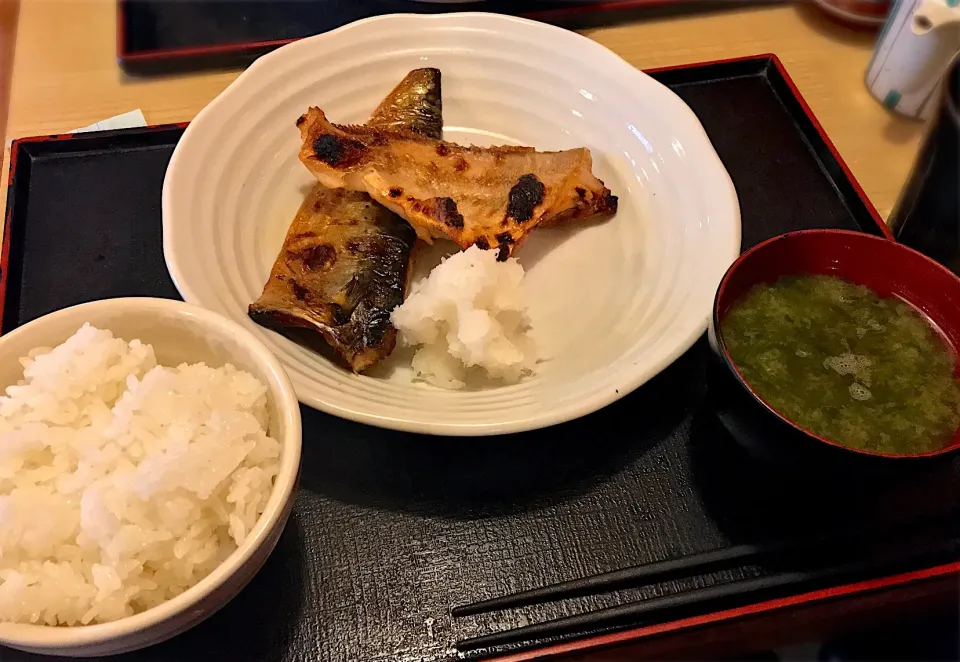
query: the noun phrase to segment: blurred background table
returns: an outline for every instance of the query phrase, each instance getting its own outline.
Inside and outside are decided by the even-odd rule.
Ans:
[[[888,114],[868,93],[862,81],[876,34],[836,25],[811,6],[805,4],[738,9],[665,18],[587,30],[585,34],[607,46],[640,69],[772,52],[778,55],[875,206],[885,218],[889,215],[918,148],[923,125]],[[188,121],[238,75],[238,71],[210,72],[146,79],[129,78],[122,73],[116,63],[116,0],[19,0],[19,17],[16,11],[17,0],[0,0],[0,124],[6,107],[6,138],[62,132],[140,107],[149,123]],[[10,42],[16,27],[15,48]]]

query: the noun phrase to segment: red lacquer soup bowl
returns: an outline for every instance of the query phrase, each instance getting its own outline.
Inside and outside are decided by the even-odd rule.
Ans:
[[[735,439],[749,450],[764,457],[796,462],[873,464],[877,466],[918,466],[930,460],[944,457],[960,449],[960,430],[942,449],[928,453],[893,455],[850,448],[815,434],[783,416],[758,396],[743,378],[725,346],[723,335],[723,319],[732,306],[756,285],[774,282],[784,276],[807,275],[832,275],[869,288],[882,297],[898,297],[923,312],[940,331],[956,353],[960,346],[960,279],[946,268],[922,254],[893,241],[856,232],[836,230],[808,230],[781,235],[758,245],[741,255],[731,266],[720,283],[715,300],[709,334],[713,351],[708,372],[711,399],[722,423]]]

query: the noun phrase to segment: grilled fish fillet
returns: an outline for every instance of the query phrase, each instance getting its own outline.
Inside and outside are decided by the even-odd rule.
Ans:
[[[402,302],[411,255],[417,237],[410,225],[387,209],[374,203],[366,193],[329,189],[317,183],[299,208],[259,299],[248,307],[252,320],[322,351],[327,344],[354,372],[360,373],[390,354],[395,346],[397,333],[390,321],[391,311]],[[370,122],[439,138],[442,134],[441,77],[438,69],[420,69],[410,72],[373,113]]]
[[[397,333],[390,321],[391,311],[402,302],[411,250],[416,239],[415,234],[407,223],[363,194],[341,190],[331,190],[317,184],[297,212],[262,295],[249,309],[250,316],[260,324],[285,332],[303,327],[318,333],[355,372],[361,372],[389,354],[395,346]],[[307,339],[288,333],[302,342]]]
[[[302,142],[300,159],[320,183],[328,187],[366,192],[376,201],[405,218],[425,241],[446,236],[464,248],[475,245],[483,249],[500,248],[499,258],[505,260],[534,228],[616,212],[618,199],[592,173],[592,157],[586,148],[555,152],[540,152],[528,147],[465,147],[394,128],[331,124],[320,109],[312,108],[299,120]]]

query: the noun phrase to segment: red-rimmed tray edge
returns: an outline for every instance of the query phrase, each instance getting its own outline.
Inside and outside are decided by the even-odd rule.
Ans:
[[[12,140],[10,148],[10,158],[7,185],[2,248],[0,248],[0,325],[4,319],[5,307],[8,290],[8,279],[11,243],[11,228],[16,201],[15,186],[19,153],[22,145],[106,136],[113,134],[118,135],[130,134],[131,130],[140,133],[149,133],[186,128],[188,122],[152,125],[131,129],[117,129],[105,131],[53,134],[25,137]]]
[[[125,16],[127,0],[117,0],[117,56],[119,60],[128,62],[186,58],[211,55],[256,55],[266,51],[299,40],[297,38],[243,42],[181,48],[144,50],[132,52],[126,50],[126,23]],[[521,13],[521,17],[545,21],[571,15],[586,14],[594,14],[605,11],[634,9],[667,5],[680,2],[683,0],[619,0],[615,1],[598,2],[568,7]]]
[[[484,658],[487,662],[524,662],[544,660],[552,657],[601,648],[607,648],[636,642],[645,638],[689,628],[706,626],[730,620],[830,599],[834,599],[862,593],[880,590],[960,572],[960,561],[931,568],[826,588],[783,598],[774,599],[682,619],[562,643],[518,653]]]
[[[685,628],[705,625],[817,601],[896,586],[919,580],[960,572],[960,561],[917,571],[842,585],[697,616],[595,637],[590,637],[520,653],[490,658],[491,662],[523,662],[600,647],[619,645],[644,638]],[[768,60],[772,62],[845,175],[848,179],[884,236],[892,240],[892,234],[829,138],[777,56],[770,53],[719,60],[675,65],[644,70],[649,73],[739,62]],[[53,134],[14,139],[11,145],[2,252],[0,259],[0,320],[2,320],[7,291],[7,281],[10,247],[10,229],[15,199],[11,192],[15,183],[17,160],[20,146],[26,144],[89,137],[111,132]],[[188,122],[152,125],[134,131],[159,131],[185,128]],[[129,132],[121,129],[118,133]]]
[[[884,238],[895,240],[894,235],[873,204],[848,166],[787,71],[779,57],[774,52],[712,61],[708,61],[644,69],[644,73],[650,74],[683,69],[764,60],[771,61],[789,89],[791,94],[800,105],[803,112],[839,167],[870,215]]]

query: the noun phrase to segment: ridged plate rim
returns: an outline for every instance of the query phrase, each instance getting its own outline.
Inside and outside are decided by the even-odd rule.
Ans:
[[[717,257],[708,281],[718,283],[726,268],[740,253],[740,210],[734,186],[695,114],[670,90],[643,73],[603,46],[581,35],[531,20],[488,13],[461,12],[436,15],[394,14],[364,19],[323,34],[300,40],[263,56],[256,61],[201,111],[186,129],[171,158],[164,181],[162,197],[164,256],[171,279],[186,301],[203,305],[203,301],[192,288],[180,260],[190,258],[178,254],[174,241],[175,227],[168,212],[172,204],[179,162],[189,156],[198,136],[205,132],[223,105],[228,105],[241,89],[257,84],[257,78],[284,59],[310,48],[323,46],[326,41],[343,37],[345,33],[369,30],[373,32],[393,24],[411,24],[410,28],[482,29],[489,32],[493,28],[517,35],[531,30],[549,34],[558,49],[578,48],[598,67],[613,71],[627,84],[640,85],[651,99],[656,95],[678,111],[673,118],[685,135],[686,145],[697,142],[702,159],[689,184],[696,185],[698,177],[721,191],[721,197],[711,209],[713,219],[726,226],[725,246],[716,245]],[[376,411],[376,405],[362,411],[337,402],[336,388],[326,388],[320,394],[311,389],[298,389],[298,396],[303,403],[327,413],[358,422],[401,431],[454,436],[474,436],[523,432],[569,421],[596,411],[633,391],[665,368],[691,347],[707,328],[713,291],[699,297],[698,324],[689,324],[682,334],[676,334],[670,351],[661,353],[652,363],[636,364],[623,369],[609,368],[617,373],[609,387],[577,402],[568,402],[560,409],[544,407],[537,412],[521,418],[510,418],[507,411],[502,419],[476,423],[462,423],[430,420],[421,416],[386,416]],[[297,375],[291,376],[297,385]]]

